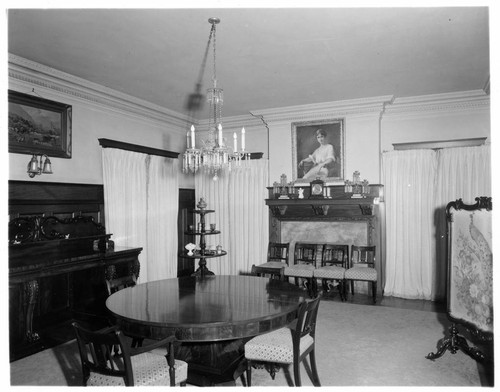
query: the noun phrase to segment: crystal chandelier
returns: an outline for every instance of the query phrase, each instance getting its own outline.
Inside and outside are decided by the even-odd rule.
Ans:
[[[212,25],[203,63],[205,63],[209,48],[211,43],[213,43],[213,75],[212,80],[213,84],[212,88],[207,89],[207,101],[209,104],[208,139],[201,141],[201,148],[197,148],[195,141],[195,128],[193,124],[187,134],[187,148],[183,155],[183,173],[196,173],[200,169],[209,174],[214,175],[213,179],[218,180],[218,174],[222,168],[228,167],[230,171],[232,167],[237,167],[241,165],[241,159],[250,159],[250,153],[245,152],[245,128],[241,129],[241,148],[238,152],[238,136],[235,131],[233,135],[233,144],[232,148],[226,144],[226,140],[223,136],[222,123],[223,89],[217,87],[216,70],[216,25],[221,22],[219,18],[211,18],[207,21]]]

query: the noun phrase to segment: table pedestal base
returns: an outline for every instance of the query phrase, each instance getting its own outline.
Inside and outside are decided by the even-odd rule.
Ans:
[[[215,342],[209,342],[205,343],[201,342],[191,343],[184,342],[177,348],[175,357],[188,363],[188,384],[202,386],[213,386],[219,384],[234,384],[235,376],[238,377],[241,372],[237,371],[241,361],[244,360],[244,345],[247,340],[238,339],[238,340]]]
[[[190,276],[199,276],[204,277],[202,276],[216,275],[206,267],[206,260],[203,258],[201,258],[199,262],[199,266],[198,269]]]

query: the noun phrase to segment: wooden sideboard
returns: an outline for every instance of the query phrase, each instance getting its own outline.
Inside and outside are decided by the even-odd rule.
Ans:
[[[114,248],[110,234],[106,234],[103,223],[103,198],[102,185],[39,183],[31,181],[9,181],[9,325],[10,359],[12,361],[74,338],[70,321],[77,320],[90,326],[95,323],[105,326],[108,315],[104,305],[107,297],[106,277],[112,274],[119,276],[139,272],[138,257],[143,248]]]

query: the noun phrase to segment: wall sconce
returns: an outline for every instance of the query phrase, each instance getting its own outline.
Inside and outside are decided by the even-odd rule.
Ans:
[[[36,177],[34,175],[48,174],[52,174],[51,163],[48,156],[44,154],[39,154],[39,163],[38,160],[38,156],[34,153],[28,165],[27,172],[30,178]],[[42,160],[45,156],[45,160],[42,166]]]

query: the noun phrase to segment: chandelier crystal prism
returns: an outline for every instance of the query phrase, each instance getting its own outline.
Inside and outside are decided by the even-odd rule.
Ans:
[[[241,129],[241,148],[238,152],[238,136],[235,131],[233,135],[233,144],[232,148],[226,144],[226,140],[223,136],[222,122],[223,88],[217,87],[216,68],[216,25],[220,23],[220,18],[209,18],[208,21],[211,25],[211,29],[203,63],[204,65],[211,42],[213,47],[213,68],[212,87],[207,90],[207,101],[209,105],[208,130],[208,138],[201,141],[201,147],[197,149],[196,144],[195,128],[193,124],[187,134],[187,148],[183,155],[183,173],[195,173],[201,170],[209,174],[214,175],[214,180],[218,180],[218,175],[223,168],[228,167],[230,171],[232,167],[237,167],[241,165],[241,159],[250,159],[250,153],[245,152],[245,128]]]

